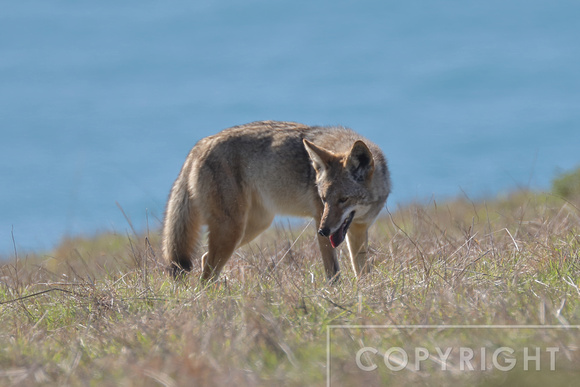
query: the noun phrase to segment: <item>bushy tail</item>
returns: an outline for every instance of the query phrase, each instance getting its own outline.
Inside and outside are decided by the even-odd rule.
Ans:
[[[163,235],[162,248],[164,258],[170,270],[176,275],[183,271],[190,271],[192,268],[192,258],[199,236],[200,225],[196,215],[188,187],[187,174],[182,171],[173,186],[168,200],[163,227]]]

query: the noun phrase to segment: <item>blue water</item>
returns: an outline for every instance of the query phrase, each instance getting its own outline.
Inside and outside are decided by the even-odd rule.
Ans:
[[[114,1],[83,2],[38,0],[22,1],[0,0],[0,256],[11,256],[14,240],[19,253],[49,249],[66,235],[91,234],[101,231],[125,232],[130,229],[118,206],[122,207],[137,229],[158,228],[168,192],[190,147],[200,138],[230,126],[262,119],[290,120],[311,124],[341,124],[356,129],[382,146],[389,160],[395,188],[388,207],[432,197],[441,200],[464,193],[476,199],[524,187],[547,189],[554,174],[580,165],[580,2],[575,0],[399,1],[278,0]]]

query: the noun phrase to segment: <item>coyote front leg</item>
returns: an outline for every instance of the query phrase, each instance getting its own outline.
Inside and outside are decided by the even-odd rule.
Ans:
[[[337,280],[339,271],[340,270],[336,252],[332,246],[328,238],[318,233],[317,238],[325,270],[326,275],[328,280]],[[323,210],[322,206],[320,206],[317,217],[317,229],[320,229],[321,220],[322,218]]]
[[[370,263],[367,258],[368,242],[368,225],[364,224],[352,224],[347,234],[347,238],[346,238],[353,268],[356,274],[357,278],[360,278],[361,276],[370,272]]]

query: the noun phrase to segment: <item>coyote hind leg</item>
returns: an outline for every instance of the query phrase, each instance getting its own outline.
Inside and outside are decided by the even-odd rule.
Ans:
[[[203,267],[202,278],[203,281],[213,281],[217,279],[223,268],[234,252],[239,245],[243,237],[243,231],[244,227],[243,223],[239,224],[212,222],[208,227],[209,234],[208,237],[208,252],[203,256],[202,263]]]

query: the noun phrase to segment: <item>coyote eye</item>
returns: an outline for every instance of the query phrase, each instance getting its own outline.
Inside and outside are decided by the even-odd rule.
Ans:
[[[348,202],[348,197],[343,197],[339,199],[339,203],[342,204],[344,204],[347,200]]]

